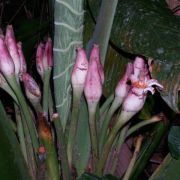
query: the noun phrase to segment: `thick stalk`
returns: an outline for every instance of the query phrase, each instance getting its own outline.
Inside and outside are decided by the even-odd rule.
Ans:
[[[62,171],[63,179],[66,180],[71,180],[70,172],[68,162],[68,160],[66,148],[65,137],[63,133],[63,128],[59,118],[58,114],[53,114],[52,120],[53,120],[55,127],[57,135],[57,139],[59,147],[60,147],[59,151],[59,155],[61,160],[61,164],[63,165],[62,167]]]
[[[9,77],[11,78],[7,78],[7,82],[8,81],[16,96],[18,100],[20,106],[20,110],[21,109],[24,116],[24,118],[27,124],[28,128],[31,138],[34,149],[35,153],[36,152],[39,146],[39,145],[36,129],[30,114],[28,105],[27,104],[23,94],[20,87],[17,82],[15,78],[16,77]]]
[[[79,115],[79,107],[81,95],[83,93],[75,92],[73,90],[73,100],[72,111],[70,124],[68,140],[67,149],[67,153],[68,157],[69,167],[72,167],[72,159],[73,151],[74,141],[75,143],[74,139],[76,135],[78,119]]]
[[[93,161],[92,162],[93,166],[93,170],[96,171],[97,163],[99,158],[98,149],[97,131],[96,126],[96,109],[97,105],[93,104],[88,104],[89,117],[89,121],[90,137],[91,141],[92,157]]]
[[[49,99],[49,92],[50,80],[51,72],[51,68],[47,69],[49,70],[45,70],[44,74],[43,89],[43,112],[46,117],[48,116]]]
[[[130,176],[136,161],[138,155],[140,150],[143,139],[143,136],[140,135],[137,140],[136,143],[134,152],[131,160],[129,165],[123,178],[123,180],[129,180],[129,178]]]
[[[116,137],[118,132],[123,126],[132,116],[123,116],[125,115],[121,113],[119,118],[118,119],[116,123],[109,134],[108,138],[104,146],[102,154],[98,163],[97,172],[98,175],[102,175],[104,167],[108,157],[108,155],[110,151],[114,141]]]

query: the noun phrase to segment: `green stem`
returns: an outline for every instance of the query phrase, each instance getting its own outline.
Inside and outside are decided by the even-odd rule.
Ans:
[[[51,72],[51,68],[47,70],[45,70],[44,74],[43,89],[43,112],[46,117],[48,116],[49,99],[49,92],[50,80]]]
[[[110,105],[114,98],[114,94],[111,94],[106,100],[103,104],[100,109],[100,117],[101,117],[103,113],[104,115],[104,111],[105,112],[107,108],[109,108]]]
[[[57,140],[60,147],[59,154],[61,160],[62,166],[62,171],[63,179],[66,180],[71,180],[70,172],[68,164],[68,160],[66,148],[65,137],[63,133],[63,128],[59,118],[58,114],[54,114],[52,118],[55,126],[57,136]]]
[[[109,173],[112,174],[114,174],[115,171],[117,166],[118,158],[119,155],[121,150],[122,144],[124,143],[126,136],[127,130],[129,127],[129,125],[128,125],[124,127],[123,128],[120,133],[120,135],[116,145],[117,152],[114,158],[113,159],[113,163]]]
[[[46,153],[46,157],[45,162],[47,170],[47,179],[50,180],[59,180],[60,178],[60,174],[58,161],[57,154],[55,148],[54,141],[53,143],[53,138],[51,133],[51,129],[46,119],[46,117],[41,114],[40,113],[38,119],[39,123],[39,127],[38,130],[41,141],[45,148]]]
[[[59,170],[58,161],[55,149],[54,144],[52,141],[52,140],[47,139],[43,139],[43,143],[45,147],[46,151],[46,163],[48,176],[48,180],[58,180],[60,179],[60,175]]]
[[[79,107],[81,95],[83,93],[75,92],[73,90],[73,100],[72,111],[70,124],[68,140],[67,148],[67,152],[68,158],[69,166],[72,167],[72,159],[73,151],[74,141],[75,143],[74,139],[76,135],[77,130],[77,126],[79,114]]]
[[[114,141],[116,137],[118,132],[123,126],[130,118],[130,116],[128,117],[127,115],[127,117],[122,113],[121,113],[116,123],[109,134],[108,138],[104,146],[102,154],[98,163],[97,172],[97,174],[101,176],[103,172],[104,167],[108,157],[108,155],[110,151]]]
[[[52,93],[50,86],[49,89],[49,104],[48,102],[49,106],[49,113],[50,117],[52,117],[54,110],[54,105]]]
[[[129,180],[129,178],[131,174],[136,161],[138,155],[140,150],[143,138],[141,135],[140,135],[137,140],[136,143],[135,147],[135,151],[134,152],[131,160],[124,176],[122,180]]]
[[[4,83],[4,84],[0,86],[0,87],[10,95],[16,103],[17,104],[19,104],[16,96],[10,86],[6,83]]]
[[[14,104],[15,112],[16,119],[17,123],[17,132],[19,139],[21,149],[25,160],[28,165],[27,154],[26,145],[25,140],[23,127],[22,123],[22,119],[20,114],[19,109],[16,104]]]
[[[89,118],[89,123],[90,135],[92,150],[92,155],[93,163],[92,163],[94,167],[93,168],[94,171],[96,171],[96,169],[97,163],[99,159],[98,148],[97,132],[96,125],[96,109],[97,105],[93,104],[88,104]]]
[[[35,153],[36,152],[39,146],[39,145],[36,129],[30,114],[28,105],[27,104],[23,94],[20,87],[17,82],[15,78],[16,77],[9,77],[11,78],[7,78],[7,79],[15,94],[18,100],[19,104],[24,116],[24,118],[27,124],[28,128],[31,138],[34,149]]]
[[[36,179],[37,162],[37,158],[36,153],[33,148],[32,143],[31,136],[30,136],[26,122],[25,121],[23,122],[22,123],[24,131],[25,140],[26,144],[26,146],[28,157],[27,156],[28,161],[28,165],[31,175],[34,178],[32,179]],[[24,117],[22,113],[22,117],[24,120]]]
[[[148,120],[144,120],[136,124],[129,129],[126,136],[127,138],[129,136],[138,130],[142,127],[153,123],[158,122],[162,120],[162,118],[158,116],[156,116],[152,117],[152,118]]]
[[[103,148],[104,142],[107,136],[107,132],[109,123],[113,115],[118,108],[120,106],[121,102],[119,102],[119,98],[116,98],[116,96],[107,114],[106,118],[105,118],[103,123],[102,125],[100,137],[100,142],[99,140],[100,144],[100,153],[102,149]]]

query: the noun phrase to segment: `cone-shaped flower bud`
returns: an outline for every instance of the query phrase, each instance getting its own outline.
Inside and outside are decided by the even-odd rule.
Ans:
[[[15,74],[17,75],[19,74],[20,66],[20,58],[18,53],[18,49],[16,41],[14,34],[14,33],[12,25],[8,25],[6,29],[5,42],[7,47],[15,66]]]
[[[94,44],[92,50],[91,49],[90,59],[90,63],[95,60],[97,63],[98,69],[101,79],[102,85],[104,82],[104,78],[105,80],[104,73],[104,72],[102,64],[100,58],[100,53],[99,46],[96,44]]]
[[[35,81],[28,73],[24,73],[22,76],[22,80],[24,84],[25,90],[27,96],[30,101],[30,102],[35,103],[39,103],[40,101],[41,96],[41,92],[39,88],[39,87]]]
[[[79,48],[78,47],[77,51],[75,63],[72,71],[71,80],[72,85],[73,89],[73,91],[77,91],[81,94],[83,91],[86,79],[86,77],[88,70],[88,62],[85,51],[83,50],[85,49]]]
[[[37,71],[41,77],[42,79],[43,77],[44,72],[43,61],[44,48],[44,44],[42,43],[40,43],[37,48],[36,55],[36,67]]]
[[[118,98],[121,102],[127,95],[129,91],[130,87],[131,86],[127,84],[128,80],[129,80],[130,76],[133,72],[133,67],[131,63],[128,63],[126,70],[126,71],[123,77],[119,82],[116,87],[115,92],[115,96],[118,97]]]
[[[1,34],[0,37],[0,70],[5,77],[13,76],[15,73],[15,68],[14,63],[5,44],[4,42],[4,38]]]
[[[22,43],[20,42],[17,43],[18,50],[20,61],[20,75],[23,75],[21,74],[26,73],[27,69],[26,61],[22,50]]]
[[[51,38],[48,38],[48,39],[45,45],[45,49],[43,57],[43,64],[44,70],[46,70],[50,68],[52,68],[53,64],[53,60],[52,49],[52,42]]]
[[[98,103],[102,94],[102,84],[101,77],[100,77],[97,65],[97,61],[91,61],[91,63],[89,65],[88,71],[86,79],[84,91],[86,99],[88,103],[88,104],[97,103]]]

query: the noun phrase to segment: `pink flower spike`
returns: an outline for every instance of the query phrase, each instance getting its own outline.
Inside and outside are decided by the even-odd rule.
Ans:
[[[72,71],[71,80],[72,85],[73,89],[73,91],[79,91],[79,93],[82,93],[84,88],[86,77],[88,70],[88,61],[86,55],[85,50],[81,48],[77,48],[77,53],[75,63]]]
[[[39,87],[35,81],[28,73],[24,73],[22,76],[22,81],[23,81],[26,93],[27,96],[29,100],[35,102],[39,102],[41,97],[41,92]]]
[[[102,85],[101,78],[98,71],[97,62],[95,61],[91,61],[91,64],[90,62],[89,67],[86,79],[84,91],[86,99],[88,103],[89,104],[98,103],[101,97],[102,93]]]
[[[42,79],[43,77],[44,72],[43,61],[44,48],[44,44],[42,43],[40,43],[37,48],[36,55],[36,68],[38,72],[41,77]]]
[[[20,75],[23,75],[21,74],[26,73],[27,69],[26,61],[22,50],[22,44],[23,43],[19,42],[17,44],[19,56],[20,58]]]
[[[115,96],[119,98],[120,98],[121,101],[126,97],[129,91],[130,87],[131,86],[127,84],[127,82],[129,78],[133,71],[132,63],[128,63],[126,70],[126,71],[123,77],[119,82],[116,87],[115,92]]]
[[[17,75],[19,74],[20,66],[20,58],[18,53],[18,49],[15,38],[13,29],[12,25],[8,25],[6,29],[5,42],[11,56],[15,66],[15,74]]]
[[[104,83],[104,78],[105,80],[104,73],[104,72],[102,64],[100,58],[100,54],[99,45],[95,44],[94,43],[92,50],[91,49],[90,59],[90,63],[95,60],[97,62],[98,70],[98,71],[100,75],[102,84]]]
[[[48,39],[45,45],[45,49],[43,59],[43,64],[44,70],[46,70],[50,68],[52,68],[53,64],[53,60],[52,49],[52,42],[51,38],[48,38]]]
[[[7,77],[15,75],[15,67],[12,59],[4,42],[4,38],[1,34],[0,36],[0,70],[5,77]]]

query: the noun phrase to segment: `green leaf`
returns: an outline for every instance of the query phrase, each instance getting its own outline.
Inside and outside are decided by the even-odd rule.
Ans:
[[[149,159],[152,155],[154,151],[157,147],[158,146],[161,139],[169,126],[169,123],[159,122],[154,128],[152,132],[151,138],[150,136],[143,145],[143,146],[137,161],[134,167],[133,171],[129,180],[137,180],[144,169],[146,165],[149,160]]]
[[[180,126],[172,126],[169,133],[168,138],[168,143],[170,150],[172,156],[176,159],[178,159],[180,156]]]
[[[180,55],[179,51],[180,47],[180,17],[174,16],[164,0],[130,0],[128,1],[124,0],[118,2],[117,8],[113,24],[111,35],[111,42],[118,48],[126,52],[134,54],[139,54],[145,56],[145,57],[154,59],[154,64],[153,68],[152,77],[157,79],[164,85],[164,89],[161,93],[161,95],[166,102],[174,111],[178,112],[177,102],[178,104],[178,89],[180,81],[179,78],[179,70],[180,68],[179,63]],[[98,6],[101,1],[96,2],[93,0],[89,0],[91,11],[94,15],[94,18],[97,12]]]
[[[8,117],[7,116],[0,100],[0,133],[1,131],[0,140],[0,175],[1,179],[3,179],[12,180],[10,179],[17,180],[24,179],[29,180],[31,179],[26,165],[21,151],[20,148],[18,141],[17,141],[15,133],[13,131],[12,126]]]
[[[80,176],[85,170],[87,166],[88,161],[90,156],[90,149],[91,149],[89,132],[88,115],[88,111],[85,99],[83,98],[80,108],[80,113],[78,123],[76,139],[74,151],[74,164],[75,164],[78,176]]]
[[[149,180],[179,180],[180,178],[180,172],[179,174],[180,166],[180,159],[178,160],[173,159],[170,155],[171,154],[168,154],[161,165],[160,165],[150,178]]]
[[[88,173],[83,173],[85,174],[82,174],[80,178],[77,179],[80,180],[117,180],[120,179],[116,177],[111,175],[106,175],[102,177],[100,177],[96,175]]]
[[[83,5],[84,0],[73,0],[75,1],[67,0],[63,0],[61,1],[55,1],[55,5],[54,22],[55,26],[54,31],[54,73],[53,77],[54,81],[54,87],[56,106],[57,111],[60,116],[63,128],[64,130],[69,114],[70,107],[71,101],[71,86],[70,81],[71,71],[74,63],[76,50],[75,52],[76,47],[83,44],[82,33],[83,35],[83,20],[84,16]]]
[[[101,2],[101,6],[99,10],[99,14],[97,20],[94,32],[92,38],[89,43],[88,46],[88,54],[90,54],[90,50],[93,44],[99,44],[100,47],[101,61],[103,65],[105,61],[105,57],[107,52],[108,44],[110,36],[112,26],[114,17],[116,11],[116,7],[118,2],[118,0],[114,0],[112,1],[103,1]]]

